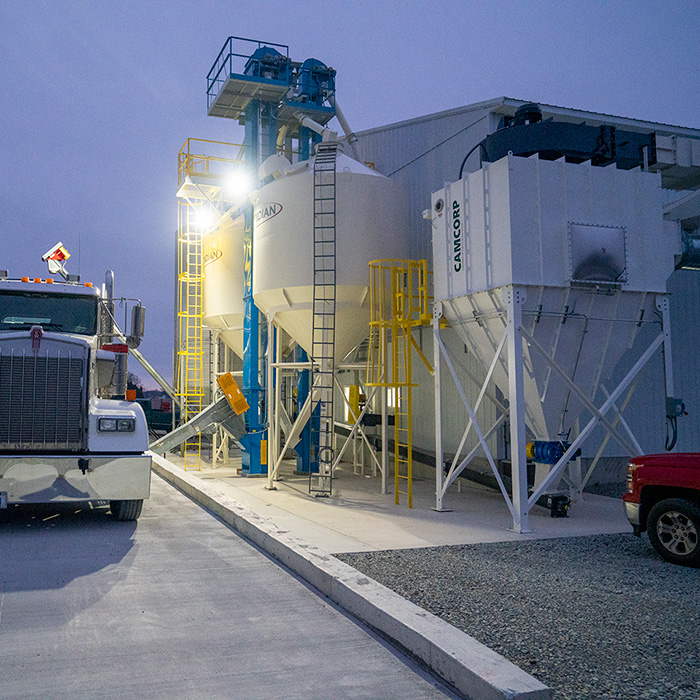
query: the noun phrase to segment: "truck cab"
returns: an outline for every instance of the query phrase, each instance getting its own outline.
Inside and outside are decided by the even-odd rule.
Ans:
[[[636,535],[647,532],[651,543],[659,554],[670,562],[688,566],[700,566],[700,543],[698,539],[700,532],[700,453],[666,453],[635,457],[629,464],[627,474],[627,493],[623,495],[625,511]]]
[[[137,520],[144,500],[149,497],[151,457],[148,452],[148,430],[143,412],[138,404],[112,397],[115,354],[103,349],[106,309],[98,289],[89,284],[55,282],[51,279],[0,279],[0,508],[12,503],[37,503],[79,501],[109,501],[112,513],[119,520]]]

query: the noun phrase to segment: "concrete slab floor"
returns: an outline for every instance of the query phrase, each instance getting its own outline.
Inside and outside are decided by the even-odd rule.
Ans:
[[[24,506],[0,512],[0,671],[2,699],[189,698],[215,699],[410,698],[454,697],[433,680],[408,664],[407,660],[179,492],[154,475],[151,496],[138,523],[116,523],[105,506],[71,505]]]
[[[573,504],[568,518],[552,518],[547,510],[536,505],[530,513],[531,533],[521,535],[511,532],[512,518],[501,494],[471,482],[463,482],[460,493],[456,485],[451,486],[445,498],[445,506],[454,509],[450,512],[435,512],[435,485],[433,480],[413,478],[413,509],[405,506],[405,496],[401,496],[401,505],[395,505],[392,479],[388,485],[389,494],[382,496],[380,478],[355,474],[351,464],[342,463],[336,474],[331,498],[316,498],[308,493],[308,477],[293,475],[293,462],[283,463],[280,481],[276,482],[277,491],[266,490],[267,478],[247,478],[239,475],[240,459],[232,458],[229,465],[213,468],[203,459],[201,470],[188,468],[188,474],[212,483],[224,493],[308,542],[330,553],[340,553],[448,545],[578,536],[597,534],[632,532],[620,500],[589,494]],[[172,453],[166,456],[173,463],[183,467],[183,460]]]

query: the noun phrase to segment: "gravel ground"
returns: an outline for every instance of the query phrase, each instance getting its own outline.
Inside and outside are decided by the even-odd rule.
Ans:
[[[614,498],[621,498],[628,488],[626,482],[610,482],[612,483],[590,484],[584,489],[587,492]]]
[[[553,688],[555,700],[699,700],[700,694],[700,570],[671,565],[658,557],[647,540],[622,534],[558,539],[454,546],[338,555],[337,557],[484,643]]]

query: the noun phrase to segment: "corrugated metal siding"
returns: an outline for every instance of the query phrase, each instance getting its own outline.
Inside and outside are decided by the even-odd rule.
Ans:
[[[700,353],[697,349],[700,345],[700,272],[688,270],[678,270],[671,275],[668,287],[671,294],[671,320],[675,395],[685,401],[689,415],[678,419],[679,430],[678,451],[700,451]]]
[[[500,98],[473,107],[454,110],[358,133],[363,159],[374,163],[377,171],[403,184],[408,198],[409,212],[410,257],[432,259],[430,222],[422,218],[422,212],[429,207],[432,192],[457,179],[460,165],[466,152],[497,127],[501,112],[512,114],[519,101]],[[671,308],[676,396],[684,398],[690,414],[679,421],[678,450],[700,450],[700,409],[700,365],[696,348],[700,334],[700,274],[688,271],[675,272],[669,283],[669,290],[673,293]],[[661,352],[657,353],[645,370],[643,377],[624,414],[645,452],[663,452],[665,436],[665,401]],[[426,450],[434,449],[433,379],[415,361],[415,376],[419,385],[414,391],[414,444]],[[445,368],[443,375],[443,412],[444,448],[448,453],[456,449],[467,421],[466,412],[458,393]],[[699,131],[563,108],[542,105],[545,118],[556,114],[556,118],[567,121],[586,120],[591,123],[615,123],[629,128],[650,129],[696,136]],[[659,328],[654,325],[641,335],[634,348],[623,360],[606,384],[609,389],[613,388],[635,361]],[[595,456],[604,432],[598,428],[584,446],[584,456]],[[485,430],[498,415],[489,401],[479,413],[480,424]],[[430,328],[422,331],[423,350],[432,362],[432,338]],[[456,352],[465,351],[460,342],[449,329],[444,332],[445,342]],[[473,404],[479,389],[466,377],[462,382],[468,398]],[[481,377],[485,372],[472,356],[466,355],[460,358]],[[608,456],[621,455],[622,449],[611,439],[604,454]],[[478,166],[478,156],[475,152],[470,158],[466,173]],[[589,417],[584,414],[581,418],[582,427]],[[598,396],[598,405],[605,399]]]
[[[486,108],[475,111],[445,116],[434,121],[411,122],[385,130],[357,134],[363,159],[374,163],[376,170],[402,184],[408,197],[410,236],[409,254],[412,259],[431,259],[431,231],[430,222],[422,218],[422,212],[430,207],[430,200],[432,192],[457,179],[460,164],[468,151],[492,131],[490,113]],[[471,163],[479,163],[475,154]]]

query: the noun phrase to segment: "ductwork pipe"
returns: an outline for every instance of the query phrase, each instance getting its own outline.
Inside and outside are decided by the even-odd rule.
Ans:
[[[362,162],[361,156],[359,150],[357,136],[351,129],[347,120],[336,100],[334,104],[336,116],[342,128],[352,152],[353,156],[357,161]]]
[[[323,141],[333,141],[337,139],[337,132],[331,130],[323,126],[307,116],[299,112],[294,114],[296,119],[298,119],[301,125],[321,135]]]

